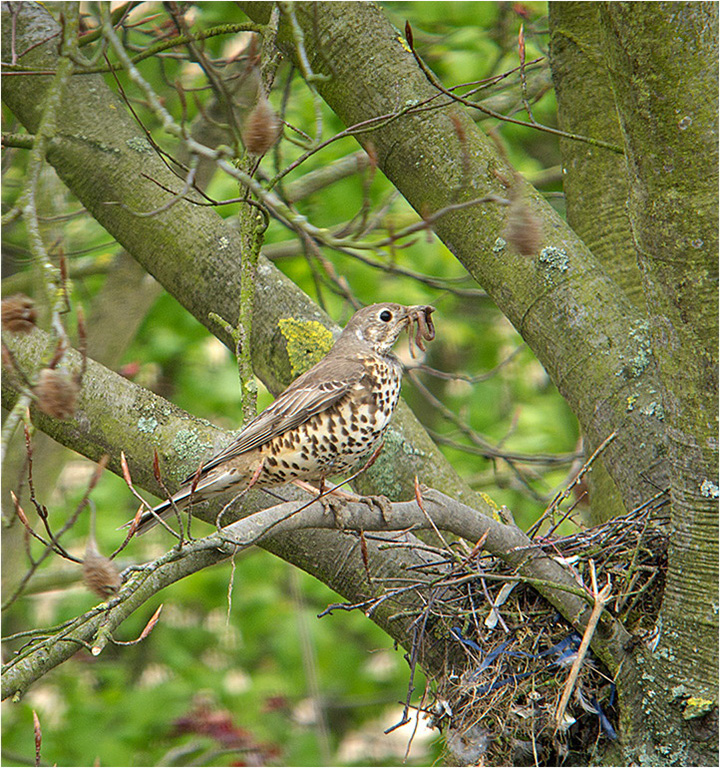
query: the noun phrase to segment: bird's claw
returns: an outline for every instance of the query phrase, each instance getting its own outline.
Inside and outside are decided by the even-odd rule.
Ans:
[[[344,500],[332,495],[322,496],[319,499],[326,514],[332,514],[336,527],[341,530],[345,530],[344,508],[345,504]]]
[[[392,511],[391,502],[388,497],[381,495],[359,496],[344,493],[341,497],[332,494],[324,496],[319,499],[326,513],[332,514],[337,527],[343,531],[346,527],[346,523],[347,517],[345,513],[345,504],[349,501],[355,503],[365,504],[371,508],[375,508],[379,512],[384,523],[389,526]]]
[[[386,496],[382,495],[372,495],[368,496],[363,496],[359,497],[358,501],[367,505],[372,508],[373,507],[377,508],[382,518],[383,521],[387,526],[390,522],[390,518],[392,514],[392,508],[390,499]]]

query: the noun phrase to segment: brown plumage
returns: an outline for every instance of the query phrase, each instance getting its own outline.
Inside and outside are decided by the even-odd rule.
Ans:
[[[399,398],[403,368],[391,350],[400,333],[415,321],[425,338],[432,338],[431,307],[426,305],[408,307],[392,303],[381,303],[366,307],[355,313],[329,353],[311,369],[296,379],[268,408],[247,424],[227,447],[204,463],[198,477],[190,476],[171,500],[180,509],[192,500],[198,501],[231,491],[239,493],[251,484],[260,487],[272,487],[296,480],[315,481],[346,472],[368,457],[379,446]],[[138,532],[144,532],[156,524],[157,518],[147,511],[139,521]],[[162,519],[172,513],[172,503],[167,500],[153,509]]]

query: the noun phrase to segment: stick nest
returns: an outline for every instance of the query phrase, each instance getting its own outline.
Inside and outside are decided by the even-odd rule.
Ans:
[[[422,626],[418,643],[454,639],[458,649],[435,680],[432,704],[422,708],[430,715],[431,723],[445,732],[448,765],[539,765],[586,764],[599,742],[616,738],[615,686],[605,667],[590,652],[585,658],[561,727],[557,729],[555,718],[559,702],[582,636],[534,588],[518,580],[505,562],[477,551],[471,558],[459,558],[453,544],[451,575],[434,582],[430,593],[424,584],[423,593],[426,610],[416,626]],[[598,585],[612,581],[612,600],[606,607],[632,634],[634,642],[652,642],[652,629],[660,605],[666,568],[667,534],[667,495],[661,495],[622,518],[560,538],[535,539],[549,555],[562,559],[577,573],[578,587],[589,584],[589,562],[594,561]]]

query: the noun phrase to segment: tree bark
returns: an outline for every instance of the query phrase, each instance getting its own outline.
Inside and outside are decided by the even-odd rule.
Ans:
[[[709,596],[716,593],[718,580],[718,467],[717,434],[718,371],[717,233],[718,145],[717,116],[718,8],[714,3],[610,3],[600,6],[605,51],[626,145],[629,186],[628,208],[647,301],[653,344],[659,365],[663,409],[669,438],[673,531],[665,596],[661,614],[662,630],[656,656],[666,661],[645,696],[654,695],[654,731],[686,749],[692,763],[716,764],[716,746],[708,736],[713,724],[705,721],[700,727],[686,704],[685,721],[677,717],[678,690],[691,699],[717,702],[718,669],[717,665],[718,611]]]
[[[584,143],[563,138],[559,141],[563,170],[562,175],[568,223],[580,237],[626,297],[644,318],[646,314],[645,300],[626,208],[627,188],[624,156]],[[580,2],[550,2],[549,9],[551,67],[558,108],[558,124],[564,130],[574,134],[599,137],[622,145],[622,137],[609,76],[603,56],[597,4]],[[601,456],[586,477],[590,506],[590,522],[596,524],[623,513],[625,506]]]

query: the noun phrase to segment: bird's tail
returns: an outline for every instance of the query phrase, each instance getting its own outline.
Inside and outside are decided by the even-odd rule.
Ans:
[[[136,529],[136,536],[145,533],[157,525],[161,519],[165,520],[172,517],[176,510],[181,511],[187,507],[191,500],[191,495],[193,501],[202,501],[223,493],[234,486],[237,482],[237,477],[231,472],[220,471],[216,470],[201,478],[200,482],[184,486],[169,499],[142,513],[139,519]],[[130,521],[123,527],[130,527],[134,521]]]
[[[174,512],[173,506],[179,511],[183,510],[188,504],[190,499],[190,489],[183,489],[171,499],[165,501],[153,507],[152,511],[147,510],[141,514],[135,530],[135,535],[140,535],[145,533],[158,525],[160,520],[164,520],[172,516]],[[131,520],[122,527],[128,528],[133,524],[134,520]]]

